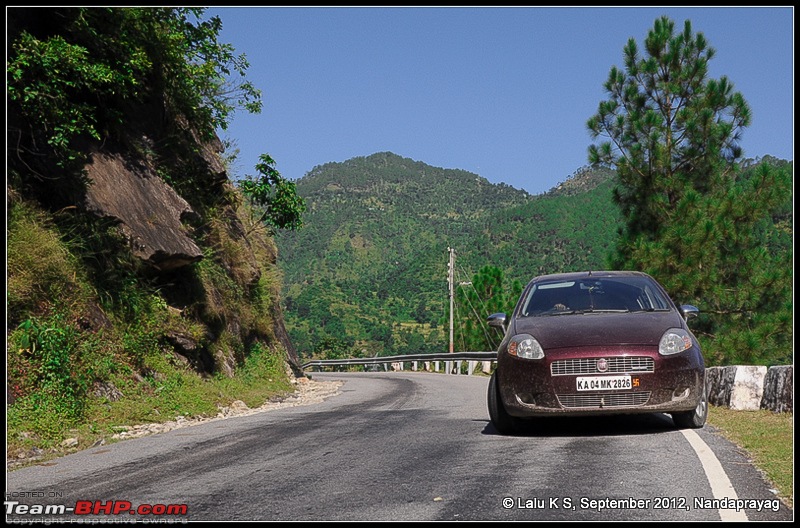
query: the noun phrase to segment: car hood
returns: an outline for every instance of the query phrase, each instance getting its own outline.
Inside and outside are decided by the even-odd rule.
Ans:
[[[669,328],[684,327],[682,317],[675,311],[665,312],[593,313],[518,318],[515,322],[513,330],[515,334],[529,334],[536,338],[543,349],[592,346],[634,345],[657,346],[664,332]]]

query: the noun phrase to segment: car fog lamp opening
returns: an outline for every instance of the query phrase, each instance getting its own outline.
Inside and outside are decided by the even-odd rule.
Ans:
[[[677,401],[685,399],[689,396],[690,392],[690,387],[677,387],[673,392],[672,397],[672,401]]]
[[[678,328],[673,328],[666,331],[661,338],[659,345],[659,353],[662,355],[670,355],[679,353],[692,347],[692,341],[690,335],[686,330]]]
[[[544,351],[536,339],[529,335],[522,334],[514,337],[508,345],[508,354],[516,356],[525,359],[542,359],[544,356]]]

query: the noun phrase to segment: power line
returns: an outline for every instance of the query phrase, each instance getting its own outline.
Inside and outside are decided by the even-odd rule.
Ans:
[[[486,322],[486,318],[490,315],[483,299],[478,291],[472,281],[462,283],[465,285],[470,285],[475,293],[475,297],[480,303],[481,307],[486,314],[482,316],[475,310],[468,296],[465,297],[478,321],[478,324],[485,337],[488,344],[494,348],[494,342],[491,337],[491,333],[487,323]],[[466,273],[466,272],[462,267],[462,272]]]
[[[455,249],[448,246],[448,278],[450,309],[450,330],[449,351],[454,353],[454,319],[458,308],[454,302],[456,281]],[[479,314],[469,297],[465,292],[465,299],[473,315],[478,321],[478,327],[483,334],[486,341],[492,348],[495,348],[494,340],[492,339],[491,332],[483,317]],[[484,311],[488,311],[484,302],[472,281],[459,281],[458,286],[471,286]],[[458,326],[463,330],[459,334],[462,349],[466,347],[463,324]],[[463,267],[459,265],[460,272],[468,277],[470,276]]]

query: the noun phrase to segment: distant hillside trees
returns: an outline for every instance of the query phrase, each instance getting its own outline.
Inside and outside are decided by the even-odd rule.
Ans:
[[[300,355],[309,357],[323,353],[316,344],[332,336],[371,356],[448,351],[448,320],[447,247],[458,249],[459,281],[471,281],[478,270],[488,264],[502,270],[505,289],[516,280],[526,282],[541,272],[600,268],[616,236],[620,213],[611,201],[613,171],[586,169],[546,195],[534,196],[504,184],[494,184],[479,176],[462,170],[438,168],[388,152],[318,166],[297,181],[297,192],[307,201],[302,230],[278,230],[279,261],[284,277],[287,328]],[[480,312],[472,324],[476,330],[489,314]]]
[[[502,337],[492,328],[488,326],[487,319],[490,314],[501,312],[511,314],[522,290],[522,285],[519,280],[507,280],[502,270],[496,266],[486,265],[481,268],[467,284],[459,285],[455,293],[454,327],[454,347],[456,351],[489,351],[496,350]]]
[[[712,363],[789,363],[792,355],[792,249],[783,236],[778,219],[792,198],[792,166],[762,163],[743,172],[741,168],[742,152],[739,142],[743,129],[750,125],[751,115],[746,101],[727,78],[708,79],[708,64],[715,54],[701,33],[694,33],[688,19],[680,33],[668,17],[657,18],[644,43],[644,56],[632,38],[624,48],[624,69],[613,67],[604,87],[610,99],[600,103],[596,114],[586,123],[593,138],[608,138],[588,149],[591,163],[615,168],[619,179],[613,196],[625,219],[610,266],[645,271],[655,276],[678,302],[697,304],[704,314],[695,328]]]

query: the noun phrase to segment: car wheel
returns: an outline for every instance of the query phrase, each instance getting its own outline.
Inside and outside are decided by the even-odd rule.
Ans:
[[[502,402],[497,381],[497,374],[496,372],[491,375],[488,388],[487,401],[491,423],[500,434],[508,435],[518,432],[520,419],[519,419],[508,414]]]
[[[702,395],[698,404],[694,410],[685,412],[672,413],[673,423],[679,428],[703,428],[706,422],[708,414],[708,390],[704,382]]]

